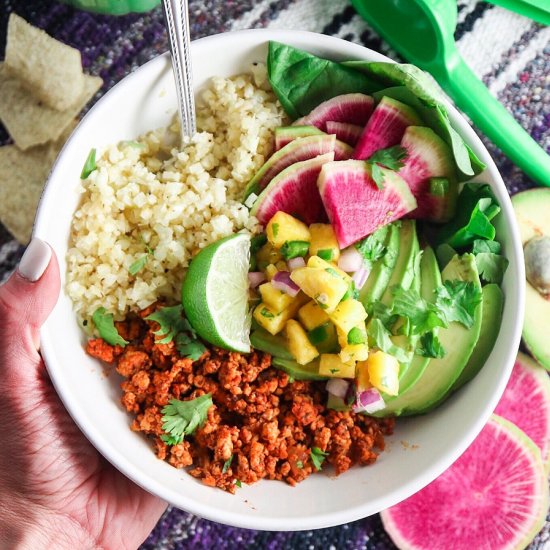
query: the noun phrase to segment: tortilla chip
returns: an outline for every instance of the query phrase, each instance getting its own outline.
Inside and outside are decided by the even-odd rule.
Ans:
[[[69,108],[78,103],[83,94],[84,88],[84,75],[82,69],[81,55],[79,51],[52,38],[45,32],[32,26],[22,18],[12,13],[9,19],[5,57],[5,64],[11,74],[19,79],[24,86],[38,99],[51,108],[61,111]]]
[[[63,133],[62,137],[58,141],[23,151],[12,145],[0,147],[0,220],[10,233],[22,244],[27,244],[30,239],[37,207],[47,178],[51,168],[59,152],[77,124],[78,120],[72,120]]]
[[[19,81],[6,72],[5,66],[0,65],[0,113],[0,120],[4,125],[18,147],[23,150],[52,141],[59,139],[62,133],[103,84],[101,78],[84,75],[84,90],[77,102],[71,108],[61,112],[44,105],[26,90]]]

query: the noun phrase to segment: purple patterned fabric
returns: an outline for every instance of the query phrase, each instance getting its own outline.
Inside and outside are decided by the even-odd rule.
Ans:
[[[489,4],[472,0],[459,0],[459,21],[455,37],[466,53],[470,43],[497,33],[504,34],[504,40],[496,41],[491,53],[494,57],[490,70],[485,70],[482,59],[470,58],[470,63],[480,62],[478,72],[489,86],[494,85],[498,96],[520,123],[546,150],[550,151],[550,94],[548,78],[550,71],[550,41],[545,40],[545,28],[520,18],[510,19],[504,11]],[[2,0],[0,11],[0,60],[4,54],[6,25],[12,10],[57,38],[79,49],[87,72],[101,76],[105,81],[98,97],[127,74],[167,48],[162,14],[158,8],[147,14],[112,17],[80,12],[51,0],[28,0],[21,2]],[[173,508],[167,511],[142,547],[148,550],[212,548],[221,549],[259,548],[272,550],[295,549],[351,550],[368,549],[387,550],[395,547],[384,531],[378,515],[334,528],[290,533],[254,531],[229,527],[201,519]],[[278,1],[254,0],[189,0],[193,38],[244,27],[290,26],[337,36],[359,43],[397,58],[395,54],[357,15],[354,9],[344,0],[282,0]],[[489,143],[485,141],[500,170],[511,193],[531,187],[529,179]],[[0,282],[7,277],[21,256],[23,249],[0,224]],[[550,547],[550,528],[548,523],[529,548],[541,550]],[[0,125],[0,144],[9,143],[9,137]]]

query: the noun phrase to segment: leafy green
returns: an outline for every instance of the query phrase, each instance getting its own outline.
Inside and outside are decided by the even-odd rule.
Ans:
[[[222,474],[224,474],[228,471],[231,466],[234,456],[234,454],[231,454],[231,455],[224,463],[222,470]]]
[[[162,428],[168,437],[162,439],[169,444],[176,444],[181,443],[186,435],[192,435],[198,427],[202,426],[206,420],[209,408],[213,405],[212,397],[209,393],[191,400],[184,401],[173,399],[162,410]]]
[[[437,336],[433,331],[431,331],[424,334],[420,337],[420,342],[415,351],[416,354],[426,357],[435,358],[443,358],[446,353]]]
[[[261,233],[251,238],[250,248],[250,252],[251,254],[255,254],[263,245],[267,243],[267,237],[265,233]]]
[[[287,260],[292,259],[298,257],[304,257],[308,253],[309,247],[309,242],[305,241],[286,241],[281,248],[280,252],[284,259]]]
[[[439,244],[444,242],[456,249],[464,248],[470,245],[476,240],[482,239],[491,240],[495,238],[496,231],[491,220],[500,212],[500,208],[489,185],[483,184],[470,183],[465,185],[458,198],[457,207],[457,213],[454,219],[442,227],[437,237]]]
[[[475,256],[480,253],[487,253],[500,254],[501,250],[501,244],[497,241],[491,241],[479,239],[475,239],[473,243],[472,248],[472,252]]]
[[[504,274],[509,264],[508,259],[501,255],[490,252],[479,252],[474,256],[479,273],[483,280],[489,283],[495,283],[499,284],[502,282]],[[486,241],[490,243],[495,241]]]
[[[423,334],[439,326],[445,326],[445,320],[441,316],[435,305],[426,301],[415,289],[404,290],[402,287],[394,287],[392,291],[394,298],[391,310],[392,314],[406,318],[409,322],[409,334]]]
[[[82,169],[80,179],[86,179],[93,171],[97,169],[96,160],[96,149],[92,147]]]
[[[332,61],[320,58],[309,53],[278,42],[270,41],[267,62],[268,77],[272,88],[289,116],[294,119],[307,114],[314,108],[324,101],[339,95],[356,92],[361,92],[367,94],[376,90],[380,87],[369,77],[361,72]]]
[[[403,146],[398,145],[379,150],[373,153],[366,162],[379,164],[391,170],[398,171],[404,166],[404,161],[407,156],[407,151]]]
[[[242,488],[242,483],[239,479],[235,479],[234,482],[234,483],[237,487]]]
[[[146,317],[146,320],[155,321],[160,325],[159,329],[153,332],[157,336],[156,343],[165,344],[174,341],[179,354],[196,361],[204,352],[206,348],[198,339],[196,333],[193,329],[188,321],[183,315],[183,309],[181,305],[168,307],[163,307],[152,314]]]
[[[93,314],[92,319],[95,326],[98,331],[101,338],[111,345],[119,345],[123,347],[130,342],[120,336],[114,324],[113,314],[107,313],[105,307],[99,307]]]
[[[407,363],[410,359],[410,354],[408,353],[402,348],[394,344],[391,339],[391,334],[379,318],[372,318],[368,325],[367,329],[369,340],[369,344],[371,347],[375,347],[395,357],[400,363]]]
[[[131,275],[134,276],[140,271],[144,268],[148,260],[149,255],[145,254],[132,263],[129,267],[128,270]]]
[[[317,447],[312,447],[310,451],[310,456],[313,464],[316,470],[319,471],[322,469],[322,465],[325,459],[329,453],[323,451]]]
[[[452,280],[452,281],[447,280],[437,289],[435,305],[440,314],[444,316],[446,322],[450,323],[454,321],[459,322],[469,329],[473,324],[475,311],[482,299],[482,293],[480,288],[471,281]]]
[[[443,270],[445,267],[452,259],[457,253],[456,250],[446,243],[441,243],[436,249],[436,254],[440,270]]]
[[[357,243],[355,246],[366,262],[370,265],[380,259],[386,254],[387,250],[383,243],[387,234],[387,225],[386,227],[381,228]]]

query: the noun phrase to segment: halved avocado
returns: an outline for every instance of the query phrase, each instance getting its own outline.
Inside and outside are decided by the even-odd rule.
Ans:
[[[534,288],[530,283],[526,282],[526,293],[525,316],[523,328],[523,341],[536,360],[546,369],[550,371],[550,346],[548,342],[548,334],[550,334],[550,298],[543,295]],[[519,226],[521,239],[524,246],[529,241],[536,236],[550,236],[550,189],[540,189],[527,190],[513,196],[512,201]]]
[[[475,309],[473,326],[468,328],[457,322],[452,322],[447,329],[440,329],[438,337],[446,353],[444,358],[431,359],[418,381],[405,393],[397,397],[392,406],[395,415],[410,415],[428,412],[444,400],[466,366],[479,337],[482,319],[482,309],[481,304]],[[461,256],[455,256],[442,272],[442,280],[457,280],[469,281],[481,288],[480,280],[475,261],[475,257],[471,254],[465,254]]]
[[[277,357],[272,357],[272,365],[284,371],[296,380],[328,380],[328,378],[319,374],[319,361],[317,358],[306,365],[300,365],[293,360],[284,359]]]
[[[255,328],[250,335],[251,346],[255,349],[268,353],[274,357],[278,357],[282,359],[290,360],[294,359],[287,346],[285,338],[281,335],[272,335],[262,328]]]

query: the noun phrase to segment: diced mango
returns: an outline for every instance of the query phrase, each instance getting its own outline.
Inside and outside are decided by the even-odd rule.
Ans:
[[[351,281],[351,277],[346,273],[336,266],[336,264],[331,263],[324,260],[318,256],[311,256],[307,263],[307,267],[323,269],[336,278],[339,277],[343,279],[349,283]]]
[[[311,330],[329,321],[329,317],[326,313],[316,302],[312,300],[302,307],[300,309],[298,313],[298,318],[307,330]]]
[[[372,388],[372,385],[369,378],[368,365],[368,360],[356,362],[356,385],[357,391],[363,391]]]
[[[368,366],[369,382],[380,391],[392,396],[398,395],[399,389],[399,364],[396,358],[382,351],[370,352],[367,362]]]
[[[306,267],[296,269],[291,273],[290,277],[302,290],[307,295],[315,300],[327,314],[333,312],[348,289],[348,283],[339,277],[335,277],[323,269]]]
[[[282,247],[285,242],[290,241],[310,241],[310,232],[307,225],[285,212],[279,211],[271,218],[266,227],[266,232],[269,243],[278,249]]]
[[[288,348],[298,364],[303,365],[307,364],[320,355],[315,346],[311,344],[306,333],[302,327],[297,321],[291,319],[286,322],[285,332],[288,344]]]
[[[282,259],[281,253],[268,242],[261,247],[256,254],[256,260],[258,269],[263,270],[270,264],[275,264]]]
[[[274,311],[278,313],[287,308],[292,303],[293,299],[291,296],[274,287],[270,281],[259,286],[259,290],[263,302],[267,305]]]
[[[368,359],[369,353],[368,344],[349,344],[342,348],[339,354],[341,360],[345,363],[355,362],[360,361],[364,361]]]
[[[333,312],[329,313],[329,316],[335,325],[341,329],[347,335],[352,328],[363,323],[367,317],[367,313],[362,303],[354,299],[349,299],[339,303]]]
[[[337,354],[321,354],[319,366],[319,374],[323,376],[338,378],[355,378],[355,363],[351,364],[342,362],[340,358]]]
[[[286,323],[291,316],[288,309],[278,313],[270,308],[269,306],[262,302],[254,309],[253,316],[257,323],[271,334],[275,335],[282,331]]]
[[[289,269],[285,261],[283,260],[279,260],[276,264],[276,268],[280,271],[289,271]]]
[[[268,280],[269,281],[271,281],[274,276],[278,271],[277,267],[273,264],[269,264],[265,269],[265,273]]]
[[[340,256],[340,251],[334,230],[330,224],[311,224],[309,227],[311,238],[309,253],[312,256],[317,255],[319,251],[327,251],[321,254],[328,254],[331,258],[322,258],[328,261],[337,261]]]
[[[347,337],[347,332],[343,330],[339,327],[337,326],[336,328],[337,332],[338,342],[341,348],[345,348],[348,344]]]

